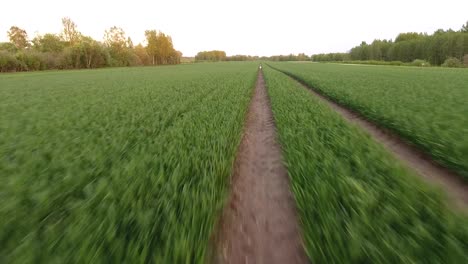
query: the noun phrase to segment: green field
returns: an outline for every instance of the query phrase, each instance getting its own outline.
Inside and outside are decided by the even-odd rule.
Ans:
[[[231,62],[191,64],[162,67],[145,67],[4,74],[0,78],[0,263],[205,263],[210,253],[217,223],[226,201],[234,161],[242,134],[246,114],[257,76],[258,62]],[[357,127],[348,123],[286,75],[265,66],[264,73],[278,134],[297,207],[306,251],[312,263],[468,263],[468,218],[450,208],[444,194],[422,181]],[[467,176],[468,138],[467,71],[459,70],[356,66],[302,63],[273,63],[274,66],[297,76],[336,100],[357,110],[380,124],[390,127],[419,145],[443,163]]]
[[[455,170],[468,181],[468,69],[425,68],[407,67],[365,66],[330,64],[304,63],[272,63],[271,65],[296,77],[336,101],[357,111],[372,120],[395,131],[433,156],[439,162]]]
[[[256,77],[256,63],[237,63],[218,65],[214,64],[173,66],[160,68],[124,68],[96,70],[0,75],[0,227],[0,263],[179,263],[202,262],[215,221],[223,205],[233,161],[240,138],[246,109]]]
[[[287,76],[266,66],[265,76],[278,131],[300,216],[307,253],[314,263],[465,263],[468,258],[468,223],[465,218],[459,218],[447,209],[442,196],[435,190],[428,187],[402,166],[381,147],[356,127],[345,122],[340,116]]]

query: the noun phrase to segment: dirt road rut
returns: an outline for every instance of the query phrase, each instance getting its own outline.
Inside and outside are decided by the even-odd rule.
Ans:
[[[294,200],[290,190],[288,174],[282,159],[281,149],[276,140],[276,132],[269,100],[263,77],[263,72],[259,70],[255,91],[250,104],[244,129],[244,133],[236,158],[229,202],[223,214],[216,239],[215,263],[254,263],[258,264],[291,263],[307,263],[302,243]]]

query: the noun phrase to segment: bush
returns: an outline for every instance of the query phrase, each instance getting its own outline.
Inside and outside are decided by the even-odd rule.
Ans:
[[[2,51],[6,51],[12,53],[16,53],[18,50],[15,45],[9,42],[4,42],[0,43],[0,50]]]
[[[21,66],[19,70],[24,71],[30,71],[45,70],[47,65],[46,59],[44,55],[42,53],[35,51],[30,50],[26,50],[18,53],[16,55],[17,60],[20,61]]]
[[[68,69],[79,68],[81,61],[80,63],[81,51],[76,47],[68,47],[64,49],[64,50],[61,54],[60,59],[59,57],[60,64],[59,62],[60,68],[61,69]]]
[[[449,67],[453,68],[462,67],[462,64],[460,60],[456,58],[452,57],[448,58],[447,58],[441,66],[444,67]]]
[[[61,64],[60,66],[61,60],[60,53],[50,52],[46,52],[42,54],[43,68],[48,70],[51,69],[61,69]]]
[[[389,65],[398,66],[402,66],[405,64],[401,61],[391,61],[390,60]]]
[[[419,59],[415,59],[414,61],[410,63],[412,67],[413,66],[423,67],[427,67],[431,66],[430,63],[424,60]]]
[[[19,63],[14,54],[4,50],[0,50],[0,72],[9,72],[16,71],[19,65]]]
[[[465,67],[468,67],[468,54],[466,54],[463,59],[463,63]]]

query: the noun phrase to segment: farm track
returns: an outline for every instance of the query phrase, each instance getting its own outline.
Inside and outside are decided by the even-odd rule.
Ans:
[[[307,263],[300,233],[294,198],[289,188],[289,180],[286,168],[283,164],[280,145],[276,141],[276,131],[269,100],[263,77],[263,72],[259,71],[255,90],[251,100],[244,127],[244,134],[240,144],[235,162],[231,185],[230,197],[222,215],[214,241],[215,252],[212,257],[214,263]]]
[[[463,180],[461,176],[437,163],[427,154],[423,152],[413,145],[402,139],[393,132],[370,121],[358,113],[340,105],[293,76],[276,68],[268,66],[286,75],[290,78],[298,83],[304,88],[327,104],[347,121],[355,124],[365,131],[375,140],[381,144],[408,167],[412,169],[420,176],[427,181],[441,187],[457,208],[464,211],[468,211],[468,186]]]

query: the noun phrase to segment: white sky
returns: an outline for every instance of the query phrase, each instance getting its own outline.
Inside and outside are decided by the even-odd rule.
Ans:
[[[144,32],[147,28],[160,30],[172,36],[175,48],[183,52],[184,56],[194,56],[198,51],[217,49],[226,51],[228,55],[240,54],[257,55],[273,55],[305,52],[307,55],[326,52],[344,52],[364,41],[370,42],[376,38],[394,39],[398,33],[415,31],[432,33],[438,28],[459,30],[468,19],[468,0],[357,0],[353,1],[337,0],[288,0],[284,1],[272,0],[135,0],[128,1],[120,0],[14,0],[0,0],[0,41],[7,41],[7,31],[12,24],[26,29],[31,39],[38,33],[59,33],[61,29],[61,17],[68,16],[75,22],[81,32],[98,40],[102,40],[105,29],[115,25],[123,28],[136,44],[144,40]]]

